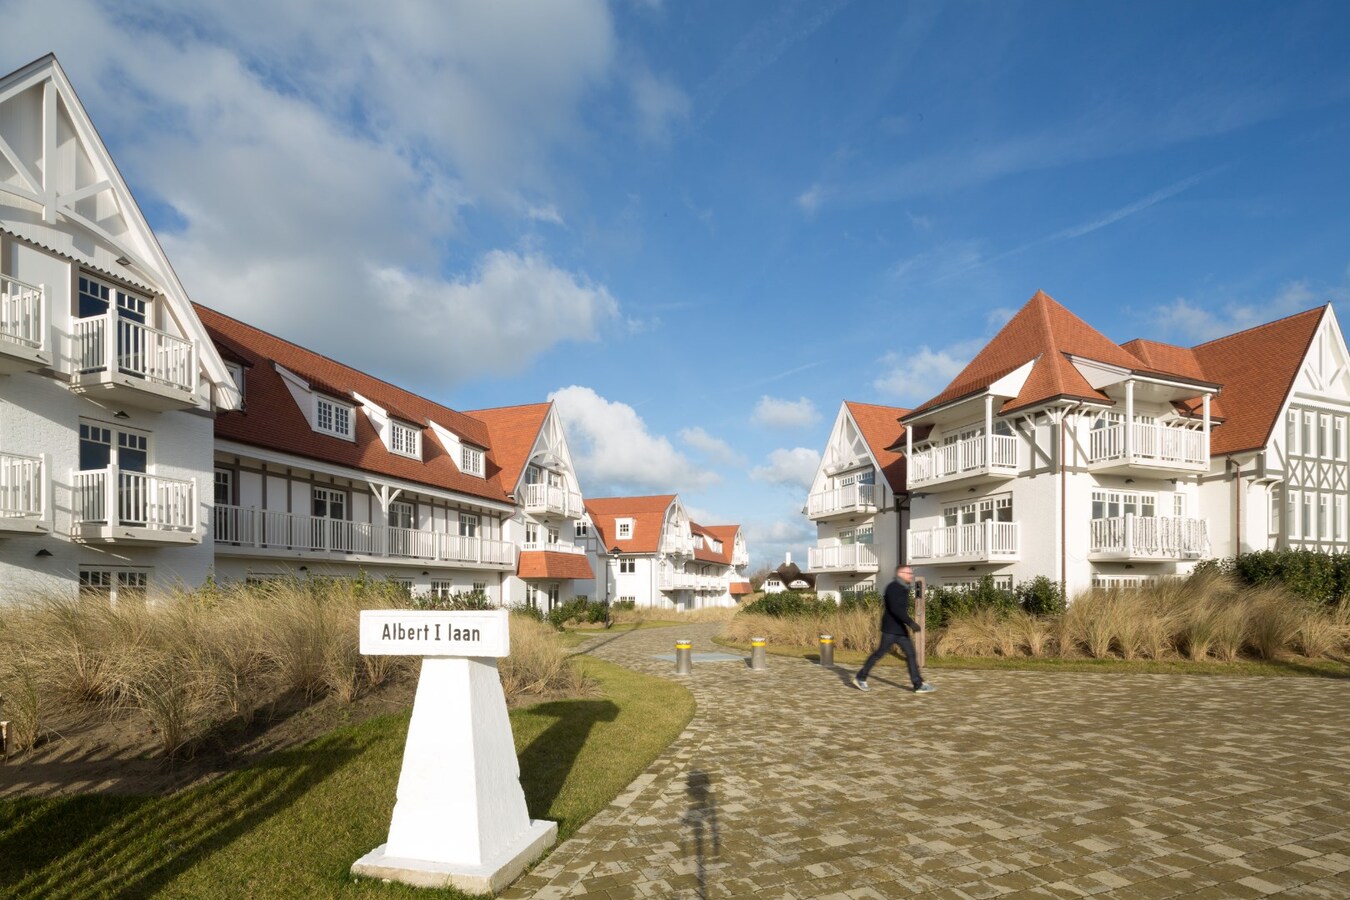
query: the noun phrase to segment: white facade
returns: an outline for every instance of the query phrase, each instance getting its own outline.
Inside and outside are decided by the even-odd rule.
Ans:
[[[806,501],[805,515],[817,525],[817,543],[809,549],[806,570],[814,575],[817,595],[839,601],[841,593],[877,591],[885,586],[904,555],[903,536],[908,517],[903,490],[898,494],[883,472],[883,466],[848,403],[842,403]],[[891,439],[898,438],[903,431],[897,420]]]
[[[74,595],[79,589],[116,598],[156,596],[180,584],[198,586],[209,574],[213,550],[205,537],[210,516],[210,469],[213,410],[237,405],[235,388],[155,239],[54,58],[48,56],[0,80],[0,438],[0,600],[18,600],[37,594]]]

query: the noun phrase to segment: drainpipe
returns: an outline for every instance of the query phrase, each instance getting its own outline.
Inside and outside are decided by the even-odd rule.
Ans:
[[[1239,556],[1241,552],[1241,464],[1237,463],[1234,472],[1234,494],[1235,508],[1233,529],[1234,533],[1234,557]],[[1226,461],[1226,468],[1232,469],[1235,461],[1232,456],[1227,456]]]

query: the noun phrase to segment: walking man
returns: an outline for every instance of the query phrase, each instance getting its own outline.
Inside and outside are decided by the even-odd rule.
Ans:
[[[911,681],[915,693],[933,693],[937,688],[923,680],[917,661],[913,642],[910,633],[917,635],[922,631],[921,626],[910,617],[909,606],[915,582],[915,577],[912,568],[906,564],[896,568],[896,575],[884,592],[880,644],[865,662],[862,668],[852,679],[852,683],[862,691],[870,690],[867,679],[871,669],[897,643],[905,656]],[[925,582],[919,578],[918,587],[922,592]]]

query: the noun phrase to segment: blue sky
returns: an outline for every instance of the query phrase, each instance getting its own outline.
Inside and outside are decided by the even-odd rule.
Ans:
[[[842,398],[906,406],[936,393],[1018,305],[1042,288],[1117,341],[1142,336],[1188,344],[1322,303],[1350,300],[1350,8],[1342,3],[995,3],[801,2],[335,3],[142,3],[132,15],[86,0],[0,1],[0,70],[56,51],[194,298],[460,409],[559,399],[587,494],[678,492],[704,520],[744,522],[756,563],[805,552],[815,531],[800,514],[807,479]]]

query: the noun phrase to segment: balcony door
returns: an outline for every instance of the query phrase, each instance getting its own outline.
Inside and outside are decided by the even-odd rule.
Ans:
[[[127,292],[86,276],[81,276],[79,282],[77,315],[79,319],[95,319],[103,317],[115,306],[116,312],[115,337],[104,335],[103,340],[115,340],[117,364],[120,372],[142,378],[148,370],[146,326],[150,324],[151,304],[146,298]],[[97,370],[104,367],[105,356],[101,342],[91,337],[98,332],[81,332],[81,369],[87,371]]]
[[[81,422],[80,427],[79,462],[81,475],[78,479],[77,493],[82,521],[106,521],[106,490],[116,490],[115,507],[120,523],[130,525],[146,525],[151,501],[149,481],[146,475],[148,468],[148,434],[119,430],[93,423]],[[117,469],[116,485],[109,485],[107,473],[114,465]]]
[[[416,508],[413,503],[404,501],[392,501],[389,505],[388,513],[389,537],[389,553],[395,556],[414,556],[413,547],[415,536],[412,531],[417,528],[416,517]]]
[[[311,549],[320,550],[329,549],[343,551],[349,550],[344,539],[347,514],[346,492],[317,486],[312,488],[313,494],[313,518],[311,526]]]

